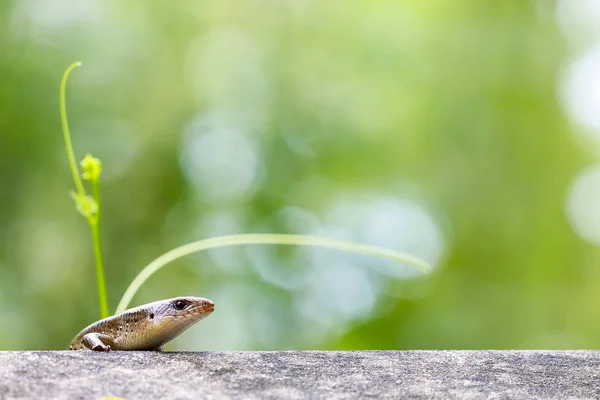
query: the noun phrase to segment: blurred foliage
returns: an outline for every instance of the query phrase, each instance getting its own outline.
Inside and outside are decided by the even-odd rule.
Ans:
[[[73,187],[62,143],[58,110],[58,88],[63,69],[77,59],[84,65],[72,73],[67,90],[69,119],[78,161],[89,151],[103,160],[101,228],[110,305],[113,310],[129,282],[148,262],[169,249],[202,237],[245,232],[313,233],[391,247],[435,262],[436,273],[426,279],[410,278],[392,263],[325,250],[262,247],[221,249],[180,260],[153,277],[135,299],[135,304],[181,295],[201,295],[215,300],[216,313],[177,339],[171,349],[247,349],[580,348],[600,346],[600,252],[579,238],[567,221],[565,203],[572,180],[594,157],[579,145],[557,99],[557,78],[570,52],[557,25],[553,1],[454,2],[422,1],[219,1],[187,2],[139,1],[8,0],[0,6],[0,349],[62,349],[80,329],[98,318],[93,255],[87,224],[74,212],[69,192]]]

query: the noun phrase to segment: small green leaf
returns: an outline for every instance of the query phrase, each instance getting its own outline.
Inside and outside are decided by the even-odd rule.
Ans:
[[[98,211],[98,205],[95,199],[90,195],[83,195],[75,192],[71,192],[71,196],[74,200],[76,204],[76,208],[79,213],[85,217],[91,220],[97,215]]]
[[[82,170],[82,175],[83,179],[94,182],[98,182],[102,171],[102,163],[100,159],[93,157],[89,152],[80,163]]]

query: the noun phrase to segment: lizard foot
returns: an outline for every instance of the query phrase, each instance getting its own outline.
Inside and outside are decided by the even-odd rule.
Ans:
[[[91,350],[96,351],[100,351],[109,352],[111,349],[110,345],[98,344],[97,344],[91,348]]]
[[[91,350],[96,351],[102,351],[107,352],[111,350],[111,346],[110,346],[113,342],[110,336],[100,333],[93,332],[91,333],[85,334],[81,340],[84,346]]]

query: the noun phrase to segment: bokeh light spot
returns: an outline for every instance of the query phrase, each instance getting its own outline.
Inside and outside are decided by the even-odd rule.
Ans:
[[[181,165],[185,175],[205,200],[216,206],[224,202],[230,202],[239,201],[250,194],[259,172],[259,163],[258,150],[254,142],[248,136],[209,117],[199,116],[190,123],[185,132],[180,157]]]
[[[562,78],[561,87],[561,100],[566,111],[571,118],[577,123],[588,130],[581,132],[588,135],[592,133],[595,140],[600,142],[600,45],[596,45],[582,56],[572,62],[572,63],[565,71]]]
[[[596,166],[583,170],[575,179],[569,191],[566,212],[569,220],[576,233],[585,240],[596,245],[600,245],[600,164]]]

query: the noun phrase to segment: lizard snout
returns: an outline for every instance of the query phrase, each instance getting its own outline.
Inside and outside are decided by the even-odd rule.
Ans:
[[[214,302],[208,299],[204,299],[203,301],[202,299],[201,305],[200,305],[203,311],[211,313],[214,311]]]

